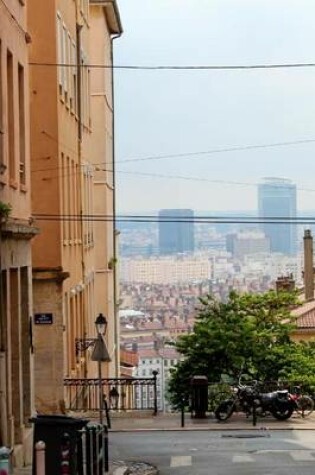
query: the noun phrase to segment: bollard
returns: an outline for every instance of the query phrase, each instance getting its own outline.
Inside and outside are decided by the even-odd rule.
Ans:
[[[12,449],[8,449],[7,447],[0,447],[0,475],[10,475],[11,473],[10,464],[10,456],[12,452]]]
[[[45,475],[45,455],[46,445],[43,441],[39,441],[35,444],[36,458],[36,475]]]
[[[183,395],[181,403],[181,427],[183,428],[185,425],[185,398]]]
[[[103,434],[104,440],[103,438],[104,444],[104,463],[105,473],[108,473],[109,471],[109,459],[108,440],[108,429],[105,425]]]
[[[70,472],[70,437],[68,433],[64,433],[62,438],[61,445],[61,459],[60,474],[63,475],[68,475]]]

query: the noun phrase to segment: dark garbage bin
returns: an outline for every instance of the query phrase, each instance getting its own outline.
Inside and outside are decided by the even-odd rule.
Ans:
[[[208,409],[208,380],[206,376],[193,376],[191,379],[191,407],[192,417],[199,418],[206,418],[206,413]]]
[[[39,415],[29,420],[34,424],[33,451],[33,475],[36,475],[36,461],[35,446],[38,441],[43,441],[45,444],[45,462],[46,470],[45,475],[60,475],[64,474],[71,475],[76,475],[81,473],[81,462],[79,461],[81,438],[81,430],[88,424],[89,420],[70,417],[62,415]]]

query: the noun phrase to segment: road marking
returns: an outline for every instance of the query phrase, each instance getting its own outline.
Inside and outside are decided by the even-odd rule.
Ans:
[[[290,451],[290,454],[292,458],[296,461],[313,461],[315,460],[314,455],[309,451],[303,450],[300,450],[296,451]]]
[[[192,464],[192,457],[190,456],[172,456],[171,458],[171,462],[170,467],[176,467],[191,466]]]
[[[254,458],[249,455],[245,454],[241,455],[234,455],[232,460],[234,464],[235,463],[243,463],[254,462]]]

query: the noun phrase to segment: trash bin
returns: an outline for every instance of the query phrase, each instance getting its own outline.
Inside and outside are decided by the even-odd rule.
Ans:
[[[70,417],[62,415],[39,415],[29,420],[34,424],[33,451],[33,475],[36,475],[36,461],[35,446],[38,441],[43,441],[45,444],[45,462],[46,470],[45,475],[55,475],[60,474],[77,475],[78,471],[78,443],[81,437],[80,431],[88,424],[89,420]]]
[[[208,380],[206,376],[193,376],[191,379],[191,406],[192,416],[196,418],[206,418],[206,413],[208,409]]]

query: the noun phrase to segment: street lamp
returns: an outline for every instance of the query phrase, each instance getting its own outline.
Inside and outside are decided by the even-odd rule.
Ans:
[[[91,358],[92,361],[96,361],[98,364],[98,372],[99,394],[99,421],[102,426],[103,424],[103,405],[102,382],[101,363],[111,361],[106,344],[102,336],[105,335],[107,327],[107,320],[105,316],[100,313],[96,319],[95,324],[97,332],[97,338],[95,342]]]
[[[95,324],[97,332],[97,334],[105,335],[106,334],[107,326],[108,325],[106,317],[101,313],[100,313],[96,319]]]

